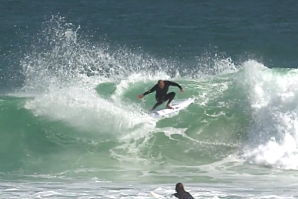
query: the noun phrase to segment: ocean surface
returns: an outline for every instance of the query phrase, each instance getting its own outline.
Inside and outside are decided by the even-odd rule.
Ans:
[[[243,1],[229,0],[225,1],[133,0],[63,0],[3,0],[0,5],[0,198],[96,198],[151,199],[150,190],[168,197],[174,192],[175,184],[181,182],[195,198],[225,199],[298,198],[298,168],[298,4],[298,0],[278,1]],[[154,94],[147,95],[141,100],[136,97],[152,87],[160,78],[178,82],[184,89],[185,93],[180,93],[178,88],[172,86],[169,90],[177,92],[173,103],[194,96],[195,102],[186,109],[168,117],[154,118],[147,114],[155,102]],[[166,107],[162,104],[158,109]]]

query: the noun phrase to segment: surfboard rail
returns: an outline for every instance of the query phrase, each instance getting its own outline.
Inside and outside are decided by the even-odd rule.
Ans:
[[[168,115],[172,113],[178,112],[183,109],[187,108],[189,105],[193,103],[195,99],[193,98],[188,98],[188,99],[180,101],[181,102],[174,103],[174,105],[172,105],[173,109],[168,109],[166,108],[152,112],[150,115],[155,117],[158,116],[164,116]]]

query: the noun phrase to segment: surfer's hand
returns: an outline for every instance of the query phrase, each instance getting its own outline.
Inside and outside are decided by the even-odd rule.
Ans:
[[[143,95],[141,94],[137,96],[140,100],[141,99],[143,98]]]
[[[185,91],[182,89],[180,89],[180,92],[183,93]]]

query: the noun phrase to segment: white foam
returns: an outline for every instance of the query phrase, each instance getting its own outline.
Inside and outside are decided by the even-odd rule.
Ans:
[[[267,68],[263,65],[254,61],[249,61],[244,63],[244,81],[242,81],[249,94],[249,100],[251,104],[253,117],[255,122],[251,129],[250,139],[254,142],[260,142],[258,143],[250,143],[247,149],[244,150],[244,157],[252,163],[257,164],[270,166],[282,169],[298,169],[298,152],[297,148],[298,122],[298,108],[297,104],[298,96],[298,87],[294,86],[298,80],[298,75],[296,69],[289,72],[283,71],[283,73],[272,70]]]
[[[93,128],[108,133],[125,131],[134,127],[141,122],[142,119],[146,120],[143,115],[142,115],[136,111],[130,110],[121,104],[116,104],[106,99],[100,98],[96,92],[95,89],[77,86],[73,85],[73,86],[66,87],[59,89],[55,88],[51,88],[49,93],[37,95],[33,100],[28,100],[25,106],[39,116],[45,116],[54,120],[60,120],[68,122],[69,125],[77,127],[81,127],[87,129]]]

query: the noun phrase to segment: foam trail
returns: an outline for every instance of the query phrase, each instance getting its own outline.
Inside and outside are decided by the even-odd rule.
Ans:
[[[127,109],[121,104],[115,104],[105,99],[100,98],[94,89],[81,88],[77,86],[56,90],[56,88],[48,94],[42,94],[27,102],[26,107],[34,112],[38,116],[46,116],[54,120],[62,120],[68,122],[71,126],[80,127],[86,129],[91,129],[107,133],[124,132],[132,128],[141,121],[146,121],[146,117],[136,110],[134,111]],[[147,121],[150,119],[148,116]]]

